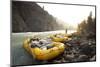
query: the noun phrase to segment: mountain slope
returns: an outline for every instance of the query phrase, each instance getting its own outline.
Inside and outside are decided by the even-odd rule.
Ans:
[[[42,8],[34,2],[27,2],[17,1],[13,1],[12,4],[12,32],[38,32],[45,31],[58,30],[63,29],[63,26],[58,24],[55,18]]]

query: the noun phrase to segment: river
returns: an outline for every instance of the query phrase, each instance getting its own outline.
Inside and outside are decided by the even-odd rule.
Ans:
[[[12,33],[11,36],[11,60],[13,65],[23,65],[36,64],[41,64],[42,62],[37,61],[33,58],[24,50],[22,46],[23,44],[24,39],[28,38],[29,37],[35,36],[43,38],[44,37],[51,34],[64,33],[66,33],[65,30],[61,30],[57,31],[53,31],[41,32],[34,32],[20,33]],[[74,30],[68,30],[67,33],[69,34],[75,32]]]

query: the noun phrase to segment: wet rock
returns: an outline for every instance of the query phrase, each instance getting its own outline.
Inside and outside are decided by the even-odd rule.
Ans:
[[[89,61],[88,56],[86,55],[80,55],[77,60],[78,61],[83,61],[81,62],[85,61]]]
[[[96,61],[96,55],[94,55],[91,59],[90,57],[90,61]]]
[[[78,52],[79,48],[78,47],[75,47],[71,50],[73,51],[71,52],[76,54],[80,52]]]
[[[66,46],[71,47],[72,47],[72,44],[69,43],[65,43]]]
[[[75,53],[74,52],[75,58],[79,57],[80,54],[79,53]]]
[[[70,61],[74,58],[74,54],[69,54],[65,56],[65,59]]]
[[[89,45],[85,45],[80,47],[80,52],[81,54],[90,55],[92,54],[93,48],[92,49]]]
[[[80,43],[81,47],[83,45],[88,45],[88,41],[86,40],[82,40],[81,45]]]
[[[62,63],[66,62],[66,61],[63,57],[61,60]]]

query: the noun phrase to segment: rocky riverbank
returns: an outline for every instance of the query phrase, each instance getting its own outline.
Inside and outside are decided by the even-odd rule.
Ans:
[[[23,41],[28,37],[32,37],[33,35],[33,33],[26,33],[20,34],[22,33],[18,34],[15,34],[15,32],[12,36],[11,52],[12,60],[12,65],[29,65],[42,64],[46,64],[50,63],[48,64],[55,63],[68,63],[83,62],[88,62],[95,61],[96,59],[96,42],[95,37],[91,37],[93,38],[85,36],[80,36],[76,35],[76,36],[74,35],[68,37],[72,39],[68,40],[67,40],[63,42],[65,44],[65,48],[66,47],[64,52],[59,56],[54,59],[47,61],[39,61],[34,58],[26,51],[25,50],[22,46],[23,45]],[[49,32],[47,33],[43,33],[42,35],[42,32],[39,36],[39,34],[35,36],[37,37],[37,36],[42,38],[43,37],[47,37],[45,36],[52,34]],[[53,32],[52,33],[53,35]]]
[[[96,40],[94,38],[90,39],[87,39],[85,36],[84,38],[78,37],[73,37],[71,38],[73,39],[64,41],[65,47],[66,47],[64,53],[60,56],[56,58],[53,60],[49,61],[51,64],[51,62],[54,63],[60,63],[69,62],[67,63],[72,62],[70,63],[75,62],[83,62],[96,61]]]

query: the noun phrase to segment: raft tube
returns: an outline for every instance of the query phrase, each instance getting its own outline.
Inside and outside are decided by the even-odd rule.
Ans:
[[[23,46],[35,59],[40,60],[50,60],[56,57],[62,53],[64,52],[65,47],[63,43],[57,42],[52,42],[51,45],[55,47],[53,47],[48,49],[43,50],[45,49],[41,49],[38,47],[31,48],[29,45],[30,45],[30,39],[26,39],[24,42]]]
[[[68,39],[67,35],[65,34],[56,34],[49,37],[53,40],[51,41],[58,42],[63,42]],[[61,36],[62,37],[57,37],[57,36]]]

